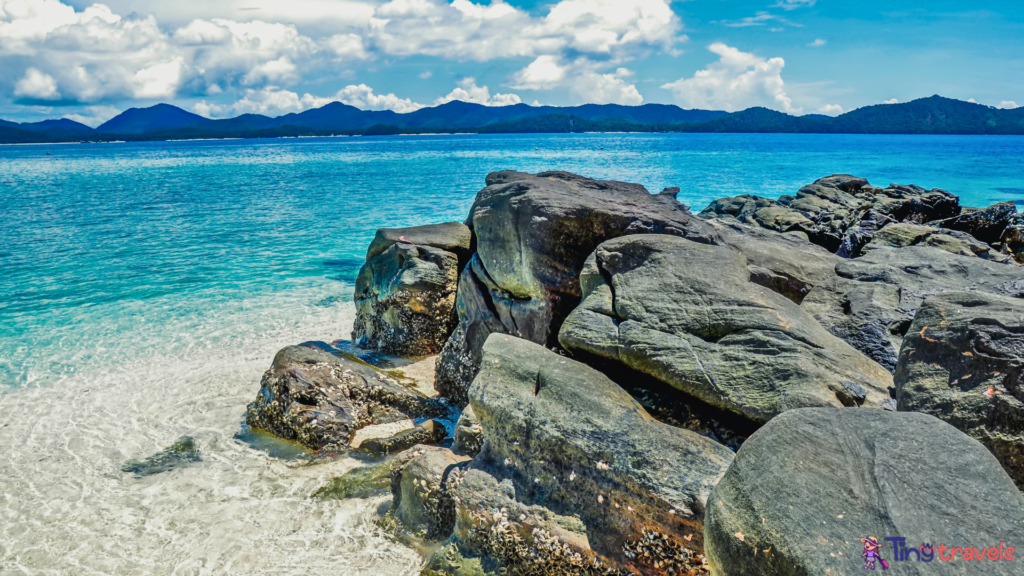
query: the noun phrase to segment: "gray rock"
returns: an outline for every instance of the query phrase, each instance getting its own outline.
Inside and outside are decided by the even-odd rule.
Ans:
[[[455,505],[452,499],[452,487],[456,484],[469,458],[457,455],[445,448],[426,446],[416,446],[403,460],[404,464],[396,465],[392,483],[393,504],[392,509],[404,528],[418,537],[434,540],[446,538],[453,530],[455,519]]]
[[[484,431],[482,426],[471,406],[466,406],[461,415],[455,427],[453,438],[452,450],[458,454],[462,454],[474,457],[479,453],[485,439]]]
[[[974,256],[999,262],[1006,262],[1010,257],[995,250],[990,246],[976,239],[967,233],[914,224],[890,224],[877,232],[872,239],[861,251],[867,251],[880,248],[900,248],[917,245],[931,246],[955,254],[966,256]]]
[[[712,574],[758,576],[829,574],[835,576],[865,574],[862,538],[875,537],[883,546],[880,554],[897,574],[975,574],[1008,575],[1020,573],[1019,558],[1009,561],[940,561],[939,554],[949,556],[951,547],[1014,545],[1024,540],[1024,498],[985,447],[945,423],[927,414],[845,409],[800,409],[781,413],[748,439],[710,497],[705,530],[706,549]],[[907,549],[927,543],[934,545],[934,562],[916,562],[912,551],[909,560],[896,561],[892,544],[883,538],[904,537]]]
[[[1003,233],[1017,215],[1016,205],[1012,202],[1004,202],[980,209],[966,210],[958,216],[943,220],[938,223],[941,227],[965,232],[981,241],[991,245],[1000,242]]]
[[[120,468],[123,472],[135,474],[140,477],[161,473],[186,466],[192,463],[202,461],[200,451],[193,438],[189,436],[182,436],[172,445],[157,453],[142,460],[129,460]]]
[[[443,416],[447,411],[438,400],[429,399],[355,357],[336,350],[325,344],[313,342],[284,348],[276,355],[272,366],[263,376],[257,399],[247,406],[246,424],[288,440],[293,440],[312,450],[347,450],[350,439],[357,430],[367,425],[388,423],[409,418]]]
[[[631,565],[643,561],[632,558],[627,545],[644,539],[646,530],[663,535],[666,543],[695,555],[702,552],[702,521],[707,494],[733,458],[731,450],[699,434],[657,422],[626,392],[602,374],[585,365],[560,356],[539,345],[510,336],[494,334],[485,343],[481,370],[470,389],[470,402],[488,436],[483,448],[470,467],[485,470],[499,480],[511,480],[517,502],[543,507],[560,516],[576,515],[585,527],[589,547],[611,565]],[[660,573],[650,566],[645,573]]]
[[[936,416],[977,439],[991,451],[1018,485],[1024,490],[1024,350],[1024,304],[1021,300],[977,292],[944,294],[927,298],[917,312],[903,344],[895,377],[899,410],[921,412]]]
[[[812,316],[787,297],[751,282],[747,259],[739,252],[728,247],[704,245],[668,236],[652,235],[621,238],[605,242],[595,251],[580,276],[586,298],[565,322],[560,336],[562,345],[569,351],[590,354],[623,365],[657,379],[715,407],[730,410],[756,422],[764,422],[788,409],[815,406],[854,406],[881,407],[887,396],[892,377],[875,363],[821,327]],[[853,385],[864,394],[849,394]]]
[[[474,281],[460,282],[459,299],[479,301],[479,305],[457,305],[460,323],[440,356],[437,383],[439,393],[460,400],[479,364],[479,347],[489,333],[507,333],[541,344],[555,346],[561,321],[581,300],[578,273],[588,254],[602,241],[623,235],[654,233],[675,235],[706,243],[718,241],[708,225],[690,214],[687,207],[677,201],[672,189],[654,196],[638,184],[595,180],[564,172],[549,172],[533,175],[508,171],[488,175],[488,186],[478,193],[468,220],[476,238],[477,259],[472,265]],[[464,288],[474,294],[463,295]]]
[[[960,215],[959,199],[940,189],[926,190],[920,187],[892,184],[884,189],[870,186],[866,179],[840,174],[826,177],[801,188],[795,197],[786,195],[774,200],[749,195],[715,201],[699,214],[703,217],[736,219],[742,222],[781,232],[797,232],[805,234],[811,241],[845,257],[855,256],[870,242],[876,232],[888,224],[902,222],[919,223]]]
[[[366,348],[404,356],[424,356],[438,353],[450,335],[457,321],[455,302],[459,271],[468,259],[471,237],[469,228],[458,222],[409,228],[379,230],[367,253],[367,260],[360,270],[355,287],[356,318],[352,335],[353,341]]]
[[[402,431],[389,437],[366,439],[358,445],[359,450],[374,456],[383,456],[400,452],[408,449],[418,444],[438,444],[447,437],[447,430],[442,424],[434,420],[428,420],[407,430]]]

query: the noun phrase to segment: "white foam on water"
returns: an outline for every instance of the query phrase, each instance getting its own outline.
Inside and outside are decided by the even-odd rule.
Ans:
[[[46,384],[21,386],[0,395],[0,574],[243,575],[369,575],[417,573],[423,561],[418,553],[386,538],[372,523],[387,498],[320,501],[308,498],[315,489],[359,463],[349,458],[315,464],[275,458],[238,439],[246,405],[256,397],[260,377],[280,347],[304,341],[347,337],[355,313],[352,304],[309,305],[318,295],[305,293],[224,314],[221,324],[197,333],[192,319],[167,327],[164,336],[126,340],[122,351],[103,342],[104,353],[82,355],[96,360]],[[119,470],[127,459],[148,457],[173,443],[180,435],[192,435],[200,445],[203,461],[168,472],[140,478]],[[37,352],[41,356],[68,353],[60,347]],[[188,341],[187,345],[160,347],[171,341]]]

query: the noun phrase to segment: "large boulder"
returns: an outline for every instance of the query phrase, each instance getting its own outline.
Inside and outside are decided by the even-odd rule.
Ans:
[[[988,451],[976,441],[930,415],[869,410],[831,409],[801,409],[781,413],[748,439],[709,499],[705,531],[706,551],[713,576],[767,576],[821,574],[837,576],[865,574],[864,538],[875,537],[882,545],[881,556],[897,574],[981,574],[1002,575],[1021,574],[1020,561],[967,559],[967,549],[986,557],[993,546],[999,554],[1024,540],[1024,497]],[[898,560],[893,553],[894,542],[885,538],[904,538],[906,558]],[[954,547],[958,548],[956,561],[948,561]]]
[[[426,397],[355,357],[336,350],[325,344],[316,342],[283,348],[275,357],[271,368],[264,374],[256,401],[248,405],[245,419],[248,425],[288,440],[293,440],[312,450],[347,451],[352,436],[361,428],[369,425],[389,423],[411,418],[442,416],[448,411],[439,401]]]
[[[470,468],[485,470],[498,481],[510,481],[516,501],[545,508],[556,514],[579,517],[591,549],[611,566],[632,566],[646,574],[670,574],[668,563],[660,567],[631,551],[630,544],[643,540],[647,533],[657,533],[665,545],[693,558],[702,552],[703,516],[707,495],[731,461],[733,454],[728,448],[694,432],[657,422],[626,392],[600,372],[530,342],[507,335],[492,335],[484,345],[482,368],[470,389],[470,402],[485,431],[487,440]]]
[[[988,244],[995,244],[1000,242],[1004,232],[1017,215],[1016,205],[1012,202],[1003,202],[985,208],[965,210],[958,216],[944,220],[939,223],[943,228],[965,232],[977,239]]]
[[[893,184],[885,188],[872,187],[866,179],[843,174],[837,174],[822,178],[801,188],[795,196],[785,195],[776,200],[747,195],[717,200],[700,213],[701,217],[732,219],[781,232],[799,232],[807,235],[810,240],[841,256],[850,257],[857,255],[863,246],[869,243],[876,232],[888,224],[901,222],[920,223],[957,216],[961,210],[957,197],[943,190]]]
[[[922,412],[938,417],[977,439],[991,451],[1018,485],[1024,490],[1024,301],[980,292],[944,294],[927,298],[915,314],[913,323],[903,343],[895,376],[898,410]]]
[[[864,252],[874,249],[883,248],[899,248],[917,245],[931,246],[951,253],[966,256],[974,256],[999,262],[1008,262],[1010,257],[994,249],[989,245],[964,232],[952,230],[944,230],[936,227],[913,224],[890,224],[879,230],[862,250]]]
[[[445,448],[420,445],[413,448],[393,465],[392,493],[393,497],[392,510],[404,529],[419,537],[436,540],[445,538],[451,534],[455,520],[455,504],[452,498],[452,486],[456,483],[470,458],[457,455]]]
[[[508,333],[543,345],[557,346],[557,335],[563,319],[578,303],[581,296],[578,274],[588,254],[602,241],[624,235],[653,233],[674,235],[710,244],[718,240],[707,223],[690,215],[688,207],[675,200],[679,189],[668,189],[654,196],[639,184],[590,179],[565,172],[547,172],[534,175],[507,171],[488,174],[486,187],[478,193],[467,222],[475,234],[477,255],[469,267],[473,278],[460,282],[458,310],[459,324],[438,360],[437,391],[463,402],[465,391],[479,366],[481,346],[489,333]]]
[[[613,361],[666,383],[714,407],[733,411],[757,423],[764,422],[788,409],[817,406],[851,406],[882,407],[889,397],[890,375],[877,364],[821,327],[815,319],[787,296],[752,282],[748,259],[733,248],[700,244],[669,236],[651,235],[619,238],[599,245],[580,275],[586,298],[564,323],[560,338],[565,349]]]
[[[357,312],[352,335],[353,341],[364,347],[402,356],[424,356],[438,353],[450,335],[456,323],[455,300],[459,271],[468,259],[471,247],[471,231],[464,225],[456,222],[410,228],[380,229],[367,251],[366,263],[361,268],[356,282],[355,297]]]

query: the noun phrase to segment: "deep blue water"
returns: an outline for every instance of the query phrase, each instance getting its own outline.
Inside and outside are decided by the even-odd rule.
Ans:
[[[680,199],[698,210],[715,198],[749,192],[774,198],[825,175],[841,171],[867,177],[875,186],[895,182],[943,188],[961,196],[964,205],[982,205],[1008,200],[1024,202],[1024,137],[586,134],[582,135],[492,135],[300,139],[0,147],[0,384],[44,383],[96,368],[112,369],[128,359],[213,346],[245,347],[250,336],[289,328],[302,318],[350,303],[351,283],[376,228],[464,219],[486,173],[503,168],[530,171],[564,169],[595,177],[640,182],[655,192],[666,186],[680,186]],[[347,336],[342,328],[324,338]]]

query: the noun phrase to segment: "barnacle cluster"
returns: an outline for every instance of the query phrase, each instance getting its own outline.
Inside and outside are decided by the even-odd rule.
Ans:
[[[635,540],[626,542],[623,546],[623,555],[641,565],[645,565],[655,569],[659,572],[673,576],[706,576],[710,574],[705,557],[682,545],[678,541],[663,533],[643,527],[641,537]]]

